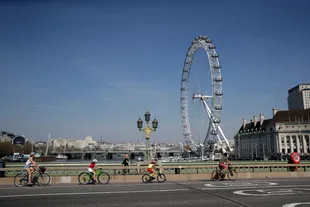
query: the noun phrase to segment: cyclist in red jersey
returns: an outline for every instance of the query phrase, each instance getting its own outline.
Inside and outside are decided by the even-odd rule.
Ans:
[[[98,163],[98,160],[97,159],[93,159],[89,166],[88,171],[88,172],[93,173],[93,182],[96,183],[96,170],[97,168],[96,163]]]
[[[229,164],[231,164],[230,161],[229,161],[227,156],[228,156],[226,152],[222,155],[224,156],[220,159],[219,163],[219,167],[221,170],[226,169],[227,169]]]

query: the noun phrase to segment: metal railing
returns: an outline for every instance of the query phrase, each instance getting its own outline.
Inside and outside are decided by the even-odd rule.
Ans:
[[[238,165],[233,165],[238,172],[276,172],[299,171],[310,171],[310,164],[254,164],[240,165],[236,164]],[[166,174],[190,174],[211,173],[219,165],[190,165],[161,166],[157,167]],[[87,170],[87,165],[77,164],[70,164],[72,165],[64,164],[46,164],[41,166],[47,167],[47,171],[50,175],[57,176],[75,176],[82,172]],[[146,173],[147,165],[135,166],[127,166],[127,167],[112,165],[100,165],[99,163],[98,167],[101,167],[112,176],[122,175],[126,171],[126,175],[138,175]],[[9,167],[7,168],[0,168],[0,171],[4,171],[7,177],[13,176],[17,173],[23,171],[23,167]]]

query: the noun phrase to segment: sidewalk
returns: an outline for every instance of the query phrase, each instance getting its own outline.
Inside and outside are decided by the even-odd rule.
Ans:
[[[310,172],[240,172],[237,179],[264,179],[291,178],[310,178]],[[210,179],[210,173],[206,174],[166,174],[167,181],[189,181],[202,180],[206,180]],[[142,175],[128,175],[122,176],[124,175],[115,176],[111,175],[110,183],[137,183],[142,182]],[[51,181],[50,184],[61,184],[78,183],[78,176],[58,176],[56,177],[51,177]],[[0,185],[7,185],[14,184],[14,177],[8,177],[4,178],[0,178]]]

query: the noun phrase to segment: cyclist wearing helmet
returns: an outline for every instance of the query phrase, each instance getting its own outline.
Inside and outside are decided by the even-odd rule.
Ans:
[[[152,176],[154,176],[156,168],[155,169],[156,161],[153,159],[150,164],[149,164],[147,169],[150,174],[150,176],[152,179],[156,179]]]
[[[88,171],[88,172],[93,173],[93,182],[96,183],[96,172],[97,166],[96,168],[96,163],[98,163],[98,160],[97,159],[93,159],[89,166]]]
[[[33,165],[37,168],[38,168],[38,166],[36,162],[34,160],[35,153],[33,152],[31,152],[30,155],[29,159],[27,160],[25,164],[24,169],[27,172],[28,176],[28,184],[32,184],[31,181],[31,175],[34,171],[34,168],[30,166]]]

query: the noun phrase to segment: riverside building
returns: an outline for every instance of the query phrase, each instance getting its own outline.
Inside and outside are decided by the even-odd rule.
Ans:
[[[244,119],[240,128],[234,138],[235,142],[235,154],[238,159],[280,159],[281,155],[289,154],[295,150],[302,155],[310,153],[310,109],[281,110],[277,109],[273,109],[273,117],[269,119],[265,119],[263,113],[258,116],[253,116],[249,123]]]

